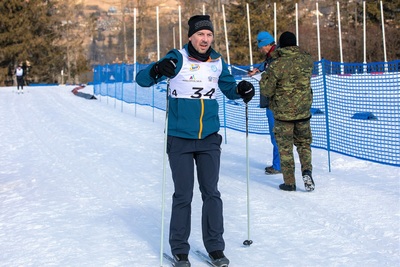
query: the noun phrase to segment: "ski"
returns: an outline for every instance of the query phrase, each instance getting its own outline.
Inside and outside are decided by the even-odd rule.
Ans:
[[[201,250],[195,250],[194,253],[202,260],[210,266],[213,267],[228,267],[229,263],[229,260],[226,258],[225,257],[214,261],[214,264],[213,262],[209,256],[205,253],[200,251]]]
[[[170,262],[171,266],[174,266],[174,260],[171,256],[166,253],[163,253],[163,256],[166,260]]]
[[[209,266],[214,267],[216,266],[210,261],[212,260],[208,257],[209,256],[199,250],[195,250],[194,253],[197,256],[203,261],[209,265]]]
[[[228,267],[228,265],[227,264],[219,265],[214,265],[209,257],[204,253],[199,250],[195,250],[194,253],[197,257],[209,266],[212,267]],[[173,258],[168,254],[167,253],[163,253],[163,257],[168,261],[170,262],[171,266],[175,266],[175,262]]]

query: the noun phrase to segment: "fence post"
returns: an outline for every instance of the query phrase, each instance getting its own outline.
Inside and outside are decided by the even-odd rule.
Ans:
[[[109,104],[109,82],[111,79],[110,74],[111,72],[112,73],[111,71],[109,66],[111,65],[107,64],[107,71],[109,71],[110,69],[110,73],[109,73],[107,73],[107,88],[106,86],[107,90],[106,88],[107,105]]]
[[[328,98],[327,89],[328,91],[326,80],[326,68],[327,60],[323,59],[320,62],[321,65],[322,63],[322,73],[324,92],[324,100],[325,110],[326,134],[327,145],[328,161],[328,166],[329,172],[331,172],[331,168],[330,151],[330,138],[329,123],[328,102]]]
[[[155,86],[157,85],[153,85],[152,88],[152,120],[154,123],[155,119]]]
[[[137,110],[137,86],[136,77],[138,64],[136,61],[134,64],[135,68],[134,66],[134,84],[135,82],[134,89],[134,114],[136,118]]]
[[[123,112],[124,92],[124,85],[126,81],[127,83],[127,78],[130,76],[126,75],[127,68],[127,64],[125,63],[123,64],[122,75],[122,79],[121,90],[121,94],[120,98],[121,96],[120,102],[121,108],[121,112]]]
[[[113,95],[114,99],[114,108],[116,108],[117,88],[117,79],[114,79],[114,97]],[[114,72],[114,77],[116,77],[116,75],[120,75],[121,67],[121,65],[117,63],[116,62],[115,69],[116,67],[116,72]]]

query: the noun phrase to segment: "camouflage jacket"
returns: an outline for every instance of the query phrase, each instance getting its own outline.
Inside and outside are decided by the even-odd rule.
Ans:
[[[312,102],[311,75],[312,75],[313,63],[311,56],[306,52],[301,50],[296,46],[277,49],[275,55],[277,57],[269,66],[266,72],[263,73],[260,82],[260,90],[261,94],[269,98],[270,102],[269,108],[273,111],[275,119],[283,121],[290,121],[305,120],[310,118],[311,114],[310,110]]]

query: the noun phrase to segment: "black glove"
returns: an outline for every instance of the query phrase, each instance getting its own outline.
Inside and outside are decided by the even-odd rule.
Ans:
[[[245,103],[247,103],[252,99],[255,94],[255,90],[253,85],[249,82],[244,80],[238,83],[237,88],[238,93],[242,98]]]
[[[175,75],[176,63],[179,61],[176,59],[170,58],[168,59],[164,59],[160,61],[153,65],[152,69],[150,71],[150,75],[154,78],[158,78],[161,76],[165,76],[169,78],[170,78]]]

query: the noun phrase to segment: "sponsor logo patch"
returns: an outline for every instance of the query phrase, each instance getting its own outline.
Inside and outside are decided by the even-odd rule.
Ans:
[[[190,69],[190,71],[198,71],[200,69],[200,65],[198,64],[191,64]]]
[[[209,76],[208,79],[209,82],[217,83],[218,82],[218,78],[217,77]]]
[[[191,75],[188,79],[183,79],[183,81],[188,82],[200,82],[202,81],[197,79],[196,80],[195,75]]]

